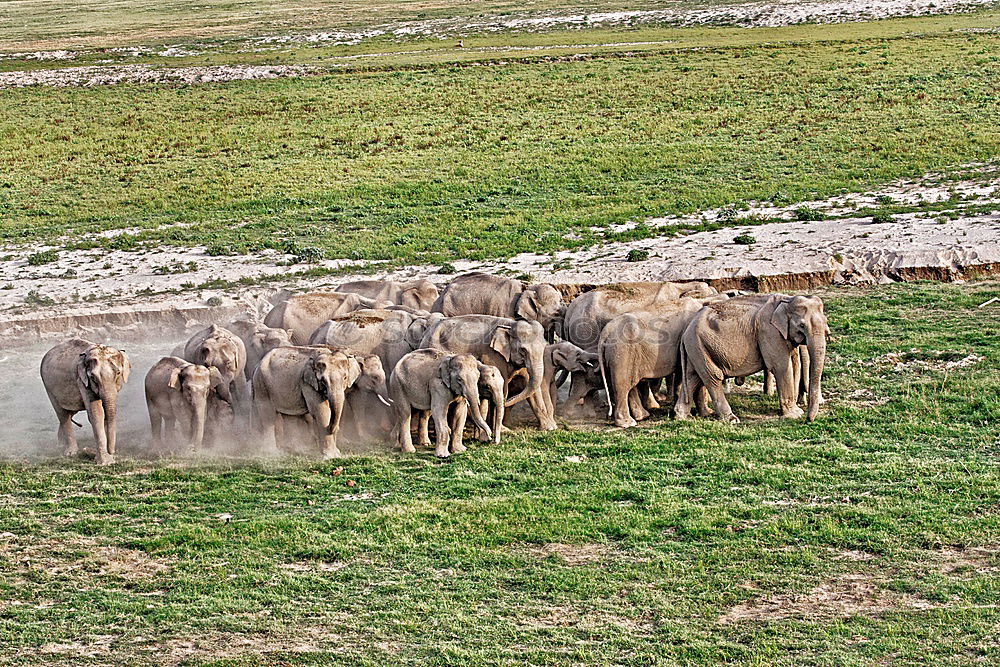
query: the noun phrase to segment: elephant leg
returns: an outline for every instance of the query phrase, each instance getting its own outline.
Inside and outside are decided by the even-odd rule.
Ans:
[[[706,417],[710,416],[713,412],[710,406],[710,396],[705,386],[699,381],[694,395],[695,399],[696,407],[699,416]]]
[[[429,434],[429,422],[431,413],[427,410],[420,410],[418,418],[418,444],[423,448],[428,448],[431,446],[431,442]]]
[[[73,428],[72,418],[75,413],[56,407],[57,418],[59,423],[57,434],[59,443],[63,448],[65,456],[76,456],[78,451],[78,447]]]
[[[453,408],[451,416],[451,435],[450,450],[452,454],[464,452],[467,448],[463,445],[463,438],[468,412],[468,403],[463,399],[456,402]]]
[[[441,400],[436,400],[432,405],[431,411],[434,421],[436,436],[435,456],[439,458],[447,458],[450,454],[449,446],[451,437],[448,415],[449,404]]]
[[[643,404],[642,396],[641,394],[645,392],[642,388],[642,383],[632,387],[627,394],[627,400],[631,414],[636,421],[642,421],[650,416],[650,414]]]
[[[327,459],[339,458],[341,454],[337,446],[338,424],[331,424],[333,416],[330,406],[326,401],[316,401],[311,406],[307,404],[312,420],[312,427],[317,440],[321,446],[322,458]]]
[[[691,403],[696,400],[696,394],[702,387],[699,377],[694,373],[689,373],[686,377],[682,376],[680,383],[681,388],[678,394],[674,409],[674,418],[680,420],[684,420],[691,417]]]
[[[778,397],[782,415],[787,418],[799,418],[805,413],[796,403],[798,391],[794,366],[791,355],[778,354],[776,359],[774,359],[772,369],[774,374],[778,392]]]
[[[577,371],[571,373],[570,387],[568,397],[562,407],[563,411],[574,410],[578,409],[583,403],[591,389],[586,382],[586,374],[582,372]]]
[[[547,390],[543,387],[528,397],[529,405],[537,418],[538,418],[541,430],[548,431],[556,430],[558,427],[553,416],[548,412],[544,395]]]
[[[108,444],[105,420],[105,412],[102,401],[99,399],[86,402],[86,410],[93,429],[97,454],[97,463],[101,465],[108,465],[114,463],[113,455],[108,451]]]
[[[655,410],[661,407],[659,403],[656,399],[654,393],[659,384],[659,379],[655,380],[647,380],[640,381],[639,390],[643,407],[647,410]]]
[[[416,450],[413,444],[411,435],[412,409],[408,404],[404,405],[401,404],[397,406],[397,422],[395,428],[395,440],[402,453],[415,453]],[[397,399],[398,402],[404,399]]]
[[[618,373],[612,372],[609,387],[613,396],[609,400],[613,398],[612,405],[612,415],[615,425],[624,428],[634,427],[638,423],[633,417],[630,405],[631,401],[630,399],[635,389],[634,385],[629,379],[620,377]]]
[[[162,419],[155,407],[151,403],[147,401],[147,409],[150,422],[152,442],[152,448],[157,451],[162,451]]]
[[[774,395],[776,391],[775,387],[775,383],[774,374],[769,370],[765,369],[764,374],[764,394],[770,396]]]
[[[720,379],[713,378],[704,384],[711,398],[716,412],[721,420],[733,423],[739,423],[738,417],[734,414],[726,396],[725,387],[724,382]]]

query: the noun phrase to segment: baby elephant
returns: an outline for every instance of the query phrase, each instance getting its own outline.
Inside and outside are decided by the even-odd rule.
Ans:
[[[399,361],[390,378],[389,389],[396,415],[395,438],[403,453],[415,453],[410,431],[413,410],[430,411],[434,419],[437,440],[435,455],[441,458],[464,451],[462,436],[470,406],[473,421],[481,431],[498,441],[504,401],[504,388],[501,374],[469,354],[450,354],[439,350],[421,349],[407,354]],[[499,415],[492,429],[484,419],[479,387],[485,380]],[[449,409],[453,403],[455,407],[449,423]]]
[[[210,404],[214,397],[231,405],[231,399],[228,383],[224,380],[218,368],[190,363],[180,358],[171,356],[160,359],[147,373],[144,384],[146,401],[150,420],[154,448],[162,447],[161,427],[165,424],[168,438],[175,436],[175,425],[179,425],[190,452],[197,452],[201,447],[204,440]]]
[[[64,446],[67,457],[77,453],[77,443],[72,428],[72,416],[85,408],[93,428],[97,451],[97,462],[102,465],[113,464],[116,447],[117,406],[118,393],[128,379],[131,367],[129,360],[124,351],[78,338],[74,338],[52,348],[42,359],[40,370],[42,381],[59,421],[59,441]]]

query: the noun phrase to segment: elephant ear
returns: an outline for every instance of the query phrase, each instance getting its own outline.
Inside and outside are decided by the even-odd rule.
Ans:
[[[504,358],[504,360],[509,362],[511,357],[511,334],[510,327],[506,326],[497,326],[495,329],[490,341],[490,347]]]
[[[180,382],[181,368],[176,368],[172,370],[168,379],[167,386],[172,389],[178,389],[180,386]]]
[[[539,312],[538,296],[536,290],[529,288],[523,291],[517,301],[515,312],[516,316],[521,319],[532,320],[537,320]]]
[[[309,359],[306,364],[302,375],[303,381],[317,392],[320,392],[320,382],[316,371],[314,359]]]
[[[86,353],[81,353],[79,357],[77,365],[77,372],[79,381],[83,384],[83,386],[89,390],[91,389],[91,383],[88,366],[88,358]]]
[[[781,334],[784,339],[788,341],[790,334],[790,321],[789,317],[788,300],[781,300],[775,308],[771,317],[770,322]]]
[[[362,367],[357,358],[352,356],[348,358],[347,381],[347,387],[353,386],[361,375],[362,371]]]
[[[211,366],[213,367],[209,367],[210,381],[210,387],[213,389],[217,388],[218,386],[222,384],[223,380],[221,373],[217,367]]]
[[[122,379],[123,383],[127,382],[129,378],[131,369],[131,364],[129,359],[124,350],[117,350],[120,354],[121,360],[121,365],[120,372]]]
[[[429,318],[414,318],[407,328],[404,337],[405,342],[413,349],[417,349],[424,335],[429,327]]]
[[[460,380],[460,363],[457,355],[443,360],[439,365],[438,373],[441,380],[444,384],[454,395],[462,395],[462,388]]]
[[[568,350],[564,346],[556,345],[552,349],[552,358],[554,366],[570,371],[580,371],[584,370],[582,365],[580,364],[578,355],[574,354],[572,350]]]

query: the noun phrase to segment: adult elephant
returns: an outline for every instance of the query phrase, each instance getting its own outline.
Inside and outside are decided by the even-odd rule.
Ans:
[[[818,297],[775,294],[765,298],[758,296],[740,297],[704,306],[689,322],[682,336],[682,364],[686,365],[684,372],[684,387],[674,412],[680,419],[690,415],[690,398],[700,385],[705,386],[721,419],[735,423],[739,422],[726,399],[723,382],[728,377],[741,378],[763,370],[773,372],[776,381],[782,415],[789,418],[801,417],[804,413],[797,405],[798,392],[795,369],[799,346],[806,345],[810,357],[807,414],[808,420],[813,421],[818,414],[821,395],[821,380],[826,354],[826,341],[829,329],[822,302]]]
[[[456,277],[444,289],[431,308],[431,312],[439,312],[448,317],[473,314],[480,314],[506,318],[532,320],[538,321],[542,326],[549,342],[558,330],[565,307],[560,292],[550,284],[544,283],[526,286],[519,280],[478,272],[473,272]]]
[[[525,369],[527,376],[526,387],[516,395],[506,400],[505,407],[510,407],[527,398],[543,430],[553,430],[557,427],[553,415],[548,411],[546,399],[541,395],[544,381],[545,332],[540,322],[532,320],[522,320],[486,315],[464,315],[441,319],[430,326],[419,347],[442,350],[454,354],[471,354],[482,362],[497,367],[506,382],[520,369]]]
[[[602,329],[615,317],[628,312],[648,311],[660,304],[678,300],[682,297],[701,298],[717,295],[717,291],[706,283],[697,281],[684,283],[668,282],[643,282],[617,283],[600,286],[575,298],[566,309],[561,333],[562,337],[587,351],[596,353]]]
[[[246,320],[236,320],[226,325],[226,329],[237,335],[244,343],[246,355],[246,363],[244,369],[245,378],[249,381],[264,355],[272,349],[292,345],[290,333],[284,329],[269,327],[261,322]]]
[[[247,362],[246,350],[243,342],[236,334],[216,324],[194,333],[184,346],[179,356],[190,363],[217,368],[228,387],[238,409],[245,412],[248,407],[248,394],[244,368]]]
[[[375,301],[388,302],[414,310],[421,311],[429,311],[439,295],[439,291],[436,285],[428,280],[420,279],[404,283],[390,280],[363,280],[350,282],[339,285],[335,290],[336,292],[353,293]]]
[[[389,376],[399,360],[408,353],[418,348],[430,324],[442,318],[440,314],[421,316],[402,310],[363,309],[325,322],[316,329],[309,341],[310,345],[325,344],[352,354],[374,354],[381,360],[385,373]]]
[[[298,417],[309,416],[315,437],[321,445],[323,458],[340,457],[337,441],[348,390],[355,389],[376,393],[383,402],[389,403],[384,372],[376,356],[357,357],[323,346],[290,346],[274,349],[265,356],[252,378],[253,398],[253,424],[256,431],[263,437],[273,435],[276,446],[283,443],[283,420],[285,416]]]
[[[702,302],[685,297],[658,306],[655,311],[625,313],[611,320],[602,330],[598,346],[599,365],[609,404],[609,415],[618,427],[630,427],[650,415],[639,394],[639,385],[644,380],[656,380],[678,374],[681,337],[691,318],[702,309]]]
[[[276,305],[264,318],[264,324],[270,327],[288,330],[294,345],[306,345],[316,329],[327,320],[333,319],[363,308],[377,308],[385,304],[353,293],[325,292],[314,292],[300,295],[295,295]]]
[[[394,439],[403,453],[415,453],[410,431],[413,410],[430,411],[434,419],[437,441],[435,455],[441,458],[466,450],[462,438],[467,414],[471,413],[473,422],[489,437],[499,443],[499,435],[486,423],[480,389],[490,372],[497,370],[468,354],[454,354],[432,349],[420,349],[407,354],[400,361],[390,378],[389,389],[395,413]],[[492,399],[502,415],[504,399],[504,384],[498,375],[493,383],[487,383]],[[455,405],[449,419],[449,407]],[[422,414],[421,423],[426,423]]]
[[[130,375],[131,364],[124,351],[78,338],[73,338],[55,346],[44,355],[39,369],[42,381],[59,423],[58,437],[67,456],[76,455],[78,447],[73,430],[72,416],[85,409],[93,429],[97,452],[97,462],[102,465],[113,464],[116,449],[117,407],[118,394]]]
[[[161,359],[150,368],[144,379],[144,392],[149,415],[154,449],[162,448],[162,429],[165,424],[168,440],[172,441],[176,435],[174,427],[179,425],[189,451],[197,452],[204,442],[209,413],[209,405],[214,393],[218,399],[229,403],[231,399],[228,386],[217,368],[190,363],[178,357],[169,356]]]

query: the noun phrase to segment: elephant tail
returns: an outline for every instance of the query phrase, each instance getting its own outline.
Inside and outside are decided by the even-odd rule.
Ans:
[[[601,374],[602,381],[608,404],[608,416],[609,418],[613,416],[613,402],[607,379],[607,372],[605,366],[604,345],[604,341],[599,341],[598,348],[598,362]]]
[[[691,399],[688,390],[688,384],[687,380],[688,376],[688,365],[685,345],[682,336],[679,348],[680,363],[681,369],[681,400],[686,405],[690,405]]]
[[[76,419],[71,417],[71,422],[77,426],[78,427],[82,428],[83,425],[75,420]]]

